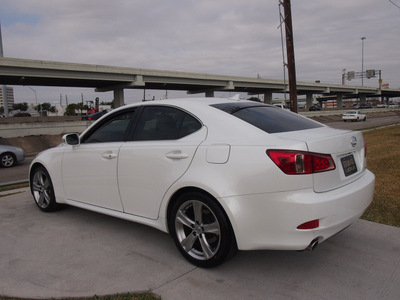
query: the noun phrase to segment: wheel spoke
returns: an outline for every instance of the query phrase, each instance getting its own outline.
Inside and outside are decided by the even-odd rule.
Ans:
[[[38,197],[37,202],[40,207],[42,207],[44,202],[44,197],[43,193],[39,193]]]
[[[47,191],[50,186],[50,182],[47,177],[44,179],[44,181],[43,186],[46,191]]]
[[[39,192],[41,187],[40,186],[38,182],[37,181],[33,181],[32,187],[33,189],[33,191],[35,191]]]
[[[181,245],[186,252],[188,252],[192,249],[194,244],[198,238],[198,236],[197,236],[192,233],[186,237],[186,238],[181,241]]]
[[[203,251],[204,257],[206,259],[207,259],[211,258],[214,254],[214,253],[208,243],[206,238],[204,234],[201,234],[199,237],[200,244]]]
[[[214,234],[219,236],[220,234],[220,228],[218,222],[214,222],[210,224],[204,224],[202,225],[204,233],[209,233]]]
[[[50,203],[51,199],[51,195],[49,195],[49,193],[46,189],[43,193],[44,203],[45,201],[46,206]]]
[[[44,183],[45,177],[43,173],[38,173],[38,181],[41,187],[44,187]]]
[[[192,203],[194,215],[195,222],[198,224],[202,224],[202,207],[203,207],[202,203],[201,203],[197,201],[193,201]]]
[[[185,226],[192,228],[193,228],[194,222],[193,220],[192,220],[187,216],[180,210],[177,212],[176,221],[178,222]]]

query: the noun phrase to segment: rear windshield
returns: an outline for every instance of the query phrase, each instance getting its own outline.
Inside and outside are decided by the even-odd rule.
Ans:
[[[237,103],[230,103],[216,104],[212,106],[235,116],[242,120],[247,122],[260,129],[268,133],[274,133],[294,131],[310,129],[322,127],[323,125],[303,117],[280,108],[275,107],[258,103],[239,102]]]

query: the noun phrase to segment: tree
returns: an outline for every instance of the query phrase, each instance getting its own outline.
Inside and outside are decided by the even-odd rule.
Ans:
[[[74,116],[75,114],[75,110],[77,109],[77,105],[74,103],[72,103],[68,105],[66,109],[65,115],[70,116]]]
[[[26,111],[28,108],[28,104],[25,102],[21,103],[13,104],[12,109],[15,110]]]
[[[37,105],[35,108],[36,111],[41,112],[55,112],[56,110],[55,106],[51,106],[51,104],[49,103],[44,103]]]

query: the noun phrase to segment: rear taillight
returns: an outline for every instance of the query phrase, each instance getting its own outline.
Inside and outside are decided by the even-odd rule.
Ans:
[[[288,150],[267,150],[267,154],[280,169],[286,174],[290,175],[305,174],[309,174],[323,172],[327,171],[334,170],[336,167],[331,155],[327,154],[322,154],[309,152]]]

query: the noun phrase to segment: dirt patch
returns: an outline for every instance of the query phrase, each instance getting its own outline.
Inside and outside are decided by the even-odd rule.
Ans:
[[[62,141],[62,135],[49,135],[47,136],[29,136],[25,137],[7,138],[0,138],[0,144],[7,145],[17,146],[23,148],[28,156],[33,156],[42,151],[59,145]]]

